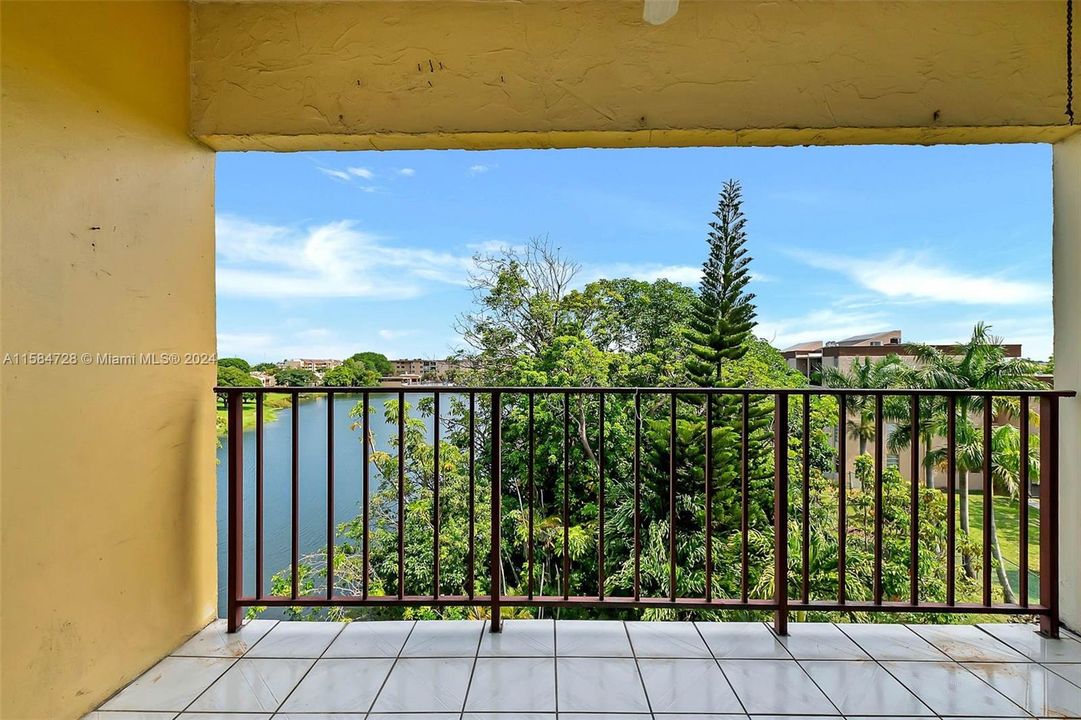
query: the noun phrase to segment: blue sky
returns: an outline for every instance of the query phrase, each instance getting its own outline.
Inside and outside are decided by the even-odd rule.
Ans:
[[[274,361],[289,357],[339,357],[370,349],[395,357],[443,357],[459,346],[453,319],[471,306],[467,283],[473,252],[545,235],[582,266],[581,282],[600,277],[668,278],[693,285],[706,252],[705,235],[722,181],[735,177],[743,184],[759,320],[757,333],[781,347],[811,339],[833,340],[858,333],[900,328],[908,340],[951,342],[963,339],[977,320],[986,320],[1010,342],[1021,342],[1027,356],[1045,358],[1051,351],[1050,260],[1051,236],[1051,151],[1047,144],[949,147],[727,148],[605,150],[427,151],[312,153],[220,153],[217,158],[218,354]]]

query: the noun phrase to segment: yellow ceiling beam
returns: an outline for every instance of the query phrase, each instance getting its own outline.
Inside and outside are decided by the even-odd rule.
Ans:
[[[764,2],[681,0],[673,17],[656,26],[644,21],[642,0],[581,1],[377,2],[206,2],[193,5],[192,71],[192,127],[195,135],[217,149],[487,148],[605,146],[759,145],[1055,141],[1072,133],[1065,116],[1065,2],[1057,0],[957,2]]]

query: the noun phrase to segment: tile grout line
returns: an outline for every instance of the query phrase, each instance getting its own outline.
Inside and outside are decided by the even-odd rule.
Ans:
[[[114,710],[110,711],[102,710],[103,706],[117,697],[153,668],[168,658],[184,658],[221,659],[233,661],[205,688],[197,694],[195,699],[188,703],[182,711],[167,710],[159,711],[174,713],[174,720],[193,702],[200,696],[234,665],[240,658],[235,656],[177,656],[171,653],[156,661],[136,676],[122,687],[118,689],[90,712],[159,712],[153,710]],[[188,639],[181,643],[181,647],[218,620],[213,620],[201,629],[192,634]]]
[[[320,654],[312,663],[299,680],[290,690],[274,711],[272,711],[271,715],[277,714],[299,686],[301,685],[306,677],[321,659],[341,634],[349,623],[342,622],[338,631],[326,646]]]
[[[1057,676],[1065,681],[1069,684],[1081,688],[1079,684],[1070,678],[1066,677],[1056,670],[1041,663],[1041,667],[1047,671]],[[1074,665],[1077,663],[1055,663],[1060,664]]]
[[[315,667],[322,657],[330,648],[339,635],[342,635],[342,631],[345,630],[345,626],[349,623],[342,623],[342,627],[339,627],[337,632],[335,632],[334,637],[326,645],[322,652],[313,660],[299,680],[297,680],[288,693],[285,693],[285,696],[279,704],[278,702],[278,707],[270,711],[271,717],[277,715],[277,713],[285,703],[294,693],[311,671],[311,668]],[[254,659],[310,659],[306,657],[293,657],[289,658],[283,657],[270,657],[260,658],[248,657],[248,653],[254,648],[255,644],[253,644],[252,647],[245,651],[242,657],[237,658],[238,664],[243,658]],[[282,622],[278,620],[278,623],[267,631],[263,638],[258,638],[261,640],[271,633],[269,632],[279,626]],[[291,621],[294,622],[304,622],[302,621]],[[195,703],[195,700],[190,702]],[[205,690],[211,690],[209,688]]]
[[[558,635],[557,620],[553,619],[553,654],[552,658],[554,678],[554,696],[555,718],[558,720],[559,715],[558,684]]]
[[[626,621],[620,621],[627,637],[630,648],[632,652],[632,656],[635,666],[647,704],[647,709],[650,716],[653,720],[657,720],[652,708],[652,703],[648,691],[644,682],[644,677],[639,663],[637,654]]]
[[[1040,662],[1032,658],[1021,649],[1015,646],[1006,640],[1004,640],[993,635],[978,624],[974,624],[973,626],[988,637],[995,641],[1004,645],[1008,648],[1019,654],[1027,660],[1034,662]]]
[[[983,627],[984,624],[975,624],[974,626],[989,637],[998,642],[1005,645],[1012,650],[1023,656],[1028,661],[1037,663],[1041,665],[1046,662],[1057,662],[1053,660],[1039,660],[1028,655],[1025,651],[1006,640],[999,638]],[[1025,628],[1028,624],[1012,623],[999,623],[1006,626],[1016,625]],[[1054,641],[1050,638],[1045,638],[1033,630],[1033,634],[1045,641]],[[1065,640],[1068,642],[1077,642],[1070,638],[1064,638],[1060,637],[1059,640]],[[1076,664],[1076,660],[1074,663],[1067,661],[1063,664]]]
[[[365,719],[373,712],[374,706],[378,699],[403,652],[408,642],[417,626],[417,620],[413,620],[413,624],[410,626],[409,631],[404,639],[389,668],[385,677],[374,695],[367,711],[363,713]]]
[[[231,669],[244,657],[233,657],[231,662],[227,665],[222,672],[215,677],[211,682],[190,701],[184,707],[177,715],[178,718],[180,714],[185,713],[190,707],[212,687]],[[151,711],[143,711],[146,712],[153,712]]]
[[[913,690],[892,673],[888,668],[883,665],[881,661],[859,643],[857,639],[846,633],[840,624],[834,624],[842,635],[848,639],[862,651],[883,671],[916,699],[920,704],[934,715],[937,715],[932,707],[926,702]],[[905,625],[901,626],[917,637],[921,637]]]
[[[845,717],[845,715],[827,693],[822,688],[815,679],[811,676],[798,658],[793,657],[793,660],[799,668],[828,702],[834,707],[840,717]]]
[[[249,647],[242,652],[241,658],[245,656],[269,635],[277,626],[282,621],[278,620],[273,620],[270,628],[264,633]],[[257,620],[259,618],[253,618],[250,622]],[[243,625],[239,628],[242,629]]]
[[[988,687],[994,692],[1002,697],[1008,702],[1019,708],[1023,712],[1027,714],[1022,717],[1038,717],[1035,713],[1031,713],[1027,708],[1023,707],[1017,702],[1000,691],[986,679],[975,673],[963,663],[959,661],[953,661],[958,665],[966,672]]]
[[[484,638],[485,631],[490,621],[484,621],[481,626],[470,672],[462,702],[462,706],[459,714],[459,720],[463,720],[476,667],[479,657],[479,650]]]
[[[820,693],[830,704],[837,711],[837,715],[843,718],[845,715],[829,696],[828,694],[824,692],[817,682],[807,671],[801,663],[799,658],[796,658],[789,648],[782,643],[785,649],[792,657],[797,666],[819,691]],[[767,622],[766,626],[768,631],[773,633],[772,629]],[[778,636],[774,633],[774,638]],[[777,639],[780,643],[780,638]]]
[[[920,637],[937,650],[948,657],[949,661],[962,668],[965,672],[974,677],[1008,702],[1019,708],[1023,712],[1027,714],[1023,717],[1036,717],[1034,715],[1007,696],[999,691],[992,685],[983,678],[973,672],[960,661],[956,659],[942,648],[935,644],[932,640],[921,635],[913,629],[907,624],[904,625]],[[995,638],[996,642],[1001,642]]]
[[[742,709],[744,715],[749,716],[745,705],[742,700],[736,692],[734,687],[721,666],[712,649],[702,634],[697,622],[691,621],[692,627],[693,625],[700,638],[705,645],[718,669],[722,674],[731,691]]]

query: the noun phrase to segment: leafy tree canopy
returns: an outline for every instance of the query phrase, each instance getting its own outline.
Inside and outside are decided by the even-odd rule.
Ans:
[[[237,357],[229,357],[225,358],[219,358],[217,362],[218,367],[231,367],[239,369],[246,373],[251,371],[251,367],[248,362],[241,358]]]
[[[275,375],[276,380],[278,385],[294,387],[301,387],[314,385],[316,380],[316,376],[312,371],[302,368],[289,368],[285,369],[280,369]]]
[[[340,387],[345,386],[377,386],[381,377],[380,373],[366,365],[350,360],[339,366],[326,371],[323,377],[323,385]]]
[[[393,365],[386,356],[380,353],[367,351],[356,353],[346,360],[346,363],[351,363],[364,366],[376,372],[380,376],[387,376],[393,373]]]
[[[260,381],[250,375],[247,371],[235,366],[227,365],[223,366],[219,364],[217,375],[217,383],[219,386],[240,387],[257,387],[261,385]]]

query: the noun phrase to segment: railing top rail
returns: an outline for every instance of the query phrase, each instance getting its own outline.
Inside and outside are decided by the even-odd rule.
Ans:
[[[1076,397],[1076,391],[1059,389],[1029,390],[960,388],[956,389],[902,388],[881,389],[816,387],[794,388],[694,387],[606,387],[578,386],[574,387],[524,386],[479,386],[425,385],[362,386],[312,386],[308,387],[280,386],[263,387],[215,386],[214,393],[310,393],[341,394],[378,393],[444,394],[478,393],[537,394],[585,393],[592,394],[668,394],[753,395],[847,395],[992,397]]]

